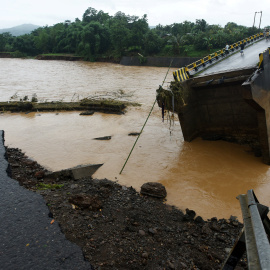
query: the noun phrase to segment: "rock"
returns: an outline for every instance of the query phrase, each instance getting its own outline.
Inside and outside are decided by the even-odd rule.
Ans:
[[[220,227],[216,224],[214,223],[210,225],[210,228],[214,231],[219,232],[220,231]]]
[[[207,222],[202,228],[202,233],[204,234],[211,235],[212,231],[209,227],[209,225]]]
[[[157,232],[158,231],[154,228],[149,228],[148,232],[153,235],[155,235]]]
[[[171,269],[175,269],[175,265],[170,261],[168,261],[169,268]]]
[[[160,198],[164,198],[168,195],[167,194],[165,187],[160,183],[154,182],[149,182],[147,183],[146,183],[141,186],[141,191],[139,192],[143,195],[151,196],[153,197]]]
[[[190,211],[187,207],[186,212],[186,213],[191,219],[195,219],[194,218],[196,215],[195,211],[191,210]]]
[[[145,231],[141,230],[139,230],[139,234],[142,236],[145,236]]]
[[[183,221],[189,221],[193,220],[196,215],[195,211],[187,209],[186,208],[186,213],[183,217]]]
[[[25,165],[32,166],[36,164],[36,162],[30,159],[26,159],[22,161]]]
[[[201,216],[197,216],[195,219],[195,222],[200,224],[204,224],[205,222]]]
[[[102,203],[98,197],[96,196],[88,196],[84,194],[79,194],[81,195],[76,195],[69,198],[69,202],[81,208],[87,208],[93,211],[96,211],[102,208]]]
[[[181,267],[184,269],[188,268],[187,267],[187,265],[185,263],[181,262],[180,263]]]
[[[142,253],[142,258],[143,258],[147,259],[149,256],[150,255],[146,252]]]
[[[233,221],[231,224],[236,227],[239,225],[237,221]]]
[[[127,135],[129,136],[136,136],[140,135],[140,132],[132,132]]]
[[[226,241],[225,237],[221,235],[217,235],[216,238],[218,240],[222,242],[226,242]]]
[[[45,172],[43,171],[38,171],[36,172],[35,172],[34,176],[36,177],[34,178],[40,179],[44,178],[45,174]]]
[[[94,113],[94,111],[84,111],[86,112],[81,112],[80,115],[93,115]]]

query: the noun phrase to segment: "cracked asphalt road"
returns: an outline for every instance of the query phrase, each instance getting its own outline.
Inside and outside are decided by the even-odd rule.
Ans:
[[[0,130],[0,269],[9,270],[36,269],[34,270],[55,269],[89,270],[93,269],[90,263],[84,260],[83,254],[80,248],[66,239],[57,222],[53,222],[49,215],[49,210],[42,196],[26,189],[17,182],[9,177],[7,172],[8,168],[8,163],[5,157],[4,135],[4,131]]]

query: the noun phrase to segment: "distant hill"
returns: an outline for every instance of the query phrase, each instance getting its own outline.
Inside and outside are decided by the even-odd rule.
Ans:
[[[24,24],[10,28],[0,29],[0,34],[7,32],[8,32],[13,36],[18,36],[26,34],[29,34],[34,30],[40,27],[40,26],[35,25],[31,24]]]

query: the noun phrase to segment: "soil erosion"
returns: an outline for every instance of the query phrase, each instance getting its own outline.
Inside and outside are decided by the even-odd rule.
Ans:
[[[163,200],[152,197],[142,195],[131,187],[120,186],[117,182],[104,179],[97,179],[87,178],[76,180],[63,177],[54,180],[46,178],[47,170],[23,154],[19,149],[7,148],[7,155],[11,171],[11,176],[26,188],[39,193],[43,196],[49,208],[52,221],[58,222],[66,238],[80,246],[86,259],[89,260],[94,269],[105,270],[119,269],[123,270],[132,269],[149,269],[153,270],[176,269],[199,269],[204,270],[219,269],[233,245],[243,225],[232,216],[229,220],[213,218],[205,221],[193,211],[188,209],[184,213],[175,207],[166,204]],[[247,269],[246,259],[244,257],[238,264],[237,269]]]

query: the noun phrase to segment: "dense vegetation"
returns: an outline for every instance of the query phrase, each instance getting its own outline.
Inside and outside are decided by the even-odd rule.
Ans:
[[[76,18],[74,22],[68,21],[56,24],[50,27],[47,26],[38,28],[30,34],[23,35],[16,37],[8,33],[0,34],[0,52],[12,52],[13,56],[17,57],[24,56],[33,56],[38,54],[51,53],[62,53],[75,54],[83,57],[87,60],[94,60],[102,57],[107,58],[118,59],[124,55],[138,55],[138,53],[145,56],[157,55],[176,56],[201,56],[213,51],[224,47],[228,41],[229,45],[235,42],[259,32],[257,28],[241,26],[229,21],[223,28],[219,25],[210,25],[203,19],[198,19],[194,22],[186,21],[165,26],[159,25],[154,28],[149,27],[146,14],[140,18],[137,16],[130,16],[118,11],[113,17],[101,10],[98,11],[90,7],[84,13],[81,20]]]

